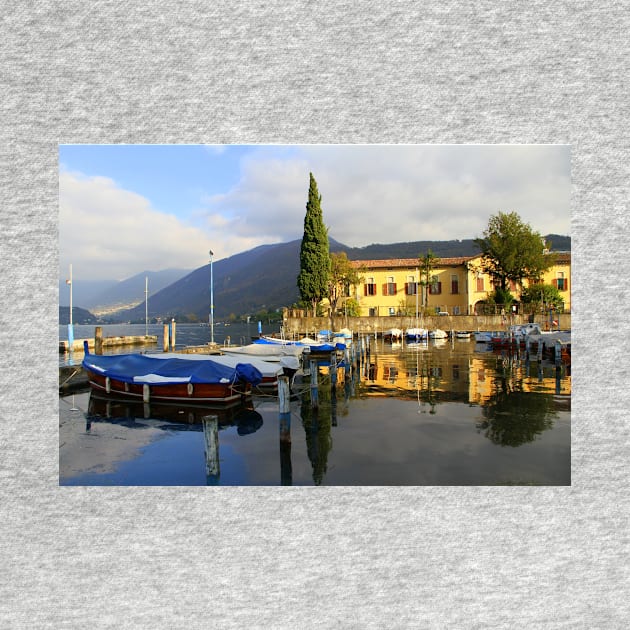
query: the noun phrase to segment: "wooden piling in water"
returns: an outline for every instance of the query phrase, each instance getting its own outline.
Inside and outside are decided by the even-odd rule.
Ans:
[[[311,406],[314,410],[318,408],[318,365],[316,360],[311,360],[309,366],[310,364],[310,380],[311,402]]]
[[[171,350],[175,352],[176,344],[176,323],[175,319],[172,319],[171,326]]]
[[[279,410],[281,414],[290,412],[290,392],[289,377],[285,375],[280,375],[282,376],[278,376],[278,388]]]
[[[349,349],[347,345],[344,351],[344,366],[343,364],[344,370],[344,380],[347,381],[350,379],[350,347]]]
[[[291,425],[290,402],[290,385],[288,376],[279,376],[278,381],[279,415],[279,430],[281,481],[281,485],[292,485],[291,443]]]
[[[164,352],[168,352],[169,344],[169,324],[164,324],[163,329],[163,350]]]
[[[102,327],[98,325],[95,329],[95,354],[99,355],[103,355],[103,342]]]
[[[214,482],[218,481],[220,474],[219,451],[218,420],[218,415],[209,415],[202,418],[205,443],[206,471],[206,476],[210,482]]]
[[[290,404],[290,386],[288,376],[278,376],[278,383],[279,415],[279,431],[281,444],[291,442]]]

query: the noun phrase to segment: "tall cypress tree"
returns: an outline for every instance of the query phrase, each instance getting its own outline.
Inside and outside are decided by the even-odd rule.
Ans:
[[[316,314],[316,308],[319,301],[326,297],[330,270],[330,263],[328,233],[323,221],[321,206],[321,196],[318,191],[317,184],[313,174],[309,172],[310,182],[304,222],[304,232],[300,252],[300,270],[297,280],[297,284],[302,300],[312,304],[314,317]]]

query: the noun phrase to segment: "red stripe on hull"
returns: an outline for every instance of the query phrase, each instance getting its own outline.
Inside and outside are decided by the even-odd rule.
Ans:
[[[198,402],[233,402],[251,394],[251,384],[239,384],[242,390],[236,388],[229,384],[220,384],[198,383],[192,384],[192,393],[189,393],[188,383],[157,385],[149,385],[149,400],[159,400],[197,403]],[[107,390],[106,377],[88,371],[90,386],[94,389],[114,397],[121,397],[133,399],[143,399],[144,393],[143,385],[122,382],[114,379],[110,379],[109,392]]]

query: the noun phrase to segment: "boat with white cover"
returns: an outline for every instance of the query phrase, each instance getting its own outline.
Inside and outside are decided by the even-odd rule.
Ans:
[[[444,330],[440,329],[436,329],[429,332],[429,338],[434,339],[445,339],[449,336],[448,335]]]

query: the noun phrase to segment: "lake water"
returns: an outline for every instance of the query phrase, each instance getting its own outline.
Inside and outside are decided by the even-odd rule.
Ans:
[[[290,417],[280,418],[277,398],[255,396],[246,406],[216,409],[192,406],[147,405],[103,399],[86,392],[60,398],[60,485],[365,485],[570,485],[571,457],[570,366],[559,371],[551,364],[528,363],[523,355],[494,353],[474,341],[454,340],[440,343],[391,345],[372,339],[370,356],[347,375],[339,369],[337,388],[332,388],[327,366],[319,369],[319,410],[311,409],[308,385],[295,384]],[[208,343],[211,332],[207,326],[177,325],[178,346]],[[221,343],[228,334],[234,344],[248,340],[247,328],[215,326],[215,340]],[[144,326],[103,327],[104,336],[144,334]],[[75,328],[75,338],[94,336],[94,326],[88,326],[83,334]],[[207,415],[217,415],[216,434],[211,423],[201,420]],[[149,327],[149,334],[160,334],[160,350],[162,326]]]

